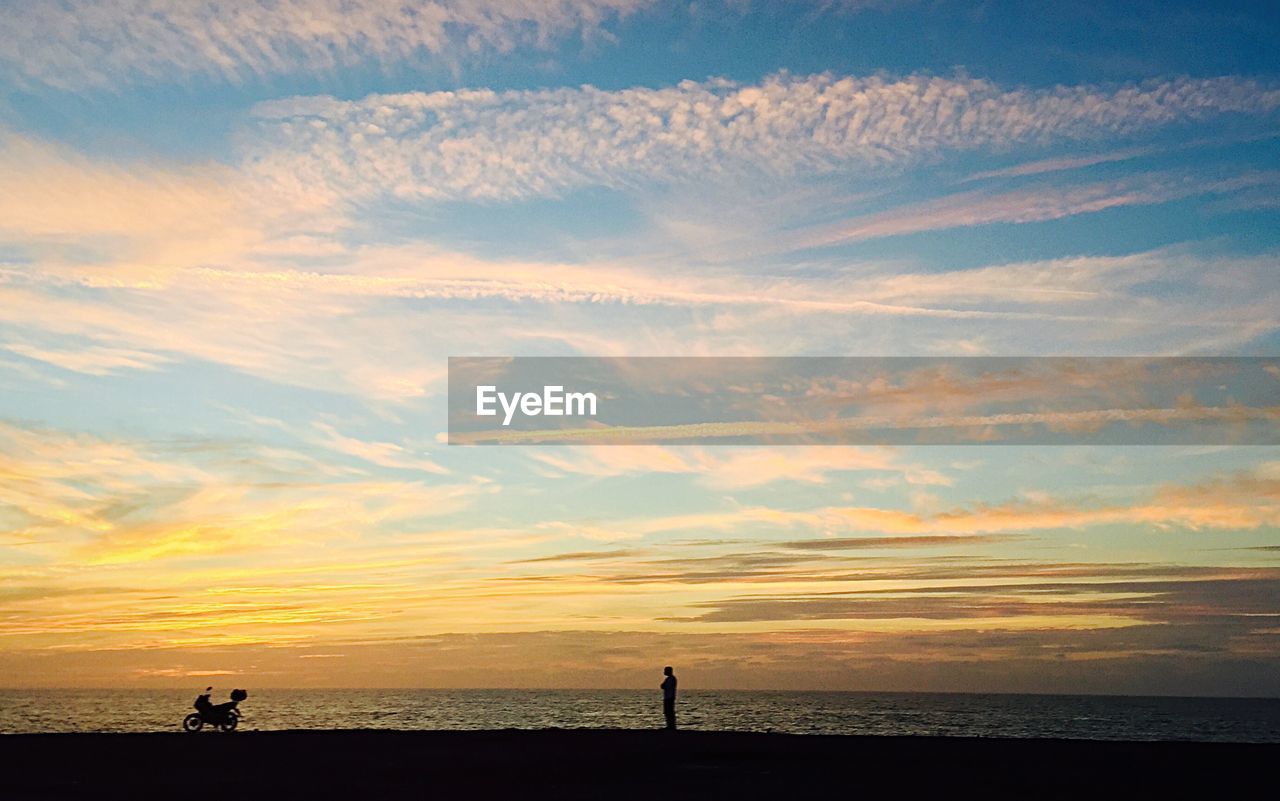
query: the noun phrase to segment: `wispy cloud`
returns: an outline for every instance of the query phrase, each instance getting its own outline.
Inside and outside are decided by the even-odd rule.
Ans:
[[[0,495],[0,535],[10,542],[34,542],[41,546],[34,551],[56,561],[70,558],[87,564],[115,564],[194,556],[209,556],[297,544],[303,539],[348,538],[363,528],[459,511],[485,490],[484,486],[463,481],[447,484],[397,480],[319,477],[301,460],[282,459],[269,451],[232,443],[208,442],[196,448],[70,435],[59,431],[0,424],[0,475],[6,477]]]
[[[484,259],[422,246],[350,248],[339,272],[304,270],[242,255],[227,266],[134,272],[134,263],[65,267],[58,265],[0,269],[0,320],[22,333],[11,338],[12,352],[89,373],[156,367],[181,358],[208,361],[281,383],[404,402],[440,391],[444,363],[424,360],[424,354],[518,351],[538,337],[555,338],[574,351],[602,355],[697,354],[783,355],[777,347],[825,349],[841,327],[858,326],[861,349],[887,335],[894,319],[914,321],[880,352],[917,352],[933,338],[952,344],[981,321],[989,351],[1112,353],[1135,350],[1174,354],[1215,343],[1219,350],[1276,329],[1275,256],[1215,257],[1176,248],[1120,256],[1076,257],[945,272],[894,271],[860,278],[835,275],[760,277],[727,270],[701,274],[612,263],[567,263]],[[628,313],[645,333],[616,336],[598,315]],[[555,316],[529,315],[517,321],[502,310],[508,302],[544,304]],[[428,308],[434,325],[420,325]],[[1157,290],[1162,286],[1179,286],[1177,294]]]
[[[582,186],[626,187],[638,181],[665,182],[729,173],[785,175],[856,171],[873,175],[878,168],[908,164],[942,152],[1123,137],[1227,114],[1270,117],[1280,105],[1280,88],[1238,77],[1157,81],[1111,89],[1088,86],[1036,90],[1004,87],[984,80],[911,76],[901,78],[776,75],[755,86],[722,80],[683,83],[671,88],[606,91],[591,87],[499,92],[480,90],[371,96],[357,101],[305,96],[258,106],[260,144],[253,146],[252,162],[261,175],[282,184],[302,183],[336,202],[383,197],[507,200],[535,196],[554,196]]]
[[[1264,569],[1224,571],[1197,578],[1106,580],[1074,583],[994,584],[840,594],[762,598],[742,598],[703,605],[714,608],[697,619],[708,622],[777,620],[896,619],[975,619],[1065,616],[1103,620],[1116,618],[1157,623],[1189,625],[1214,619],[1258,615],[1268,617],[1280,614],[1280,606],[1275,599],[1280,586],[1280,572]],[[1176,568],[1167,572],[1176,577]]]
[[[1259,616],[1274,614],[1275,569],[1173,564],[1067,561],[1054,557],[1051,529],[1115,525],[1219,530],[1276,525],[1277,472],[1273,463],[1195,483],[1170,485],[1127,503],[1082,497],[963,505],[940,511],[840,506],[795,511],[764,506],[600,521],[548,520],[511,529],[456,529],[435,516],[477,501],[487,489],[479,483],[432,484],[382,480],[307,481],[309,469],[256,454],[264,465],[251,469],[241,446],[206,444],[220,458],[178,459],[156,446],[10,426],[4,429],[6,489],[30,489],[3,502],[41,516],[42,535],[63,543],[35,553],[58,558],[6,565],[5,665],[25,664],[26,655],[54,645],[63,668],[89,653],[119,668],[126,653],[150,653],[127,669],[180,665],[183,672],[247,668],[226,649],[270,645],[291,658],[340,652],[366,676],[407,676],[406,666],[423,664],[409,638],[425,632],[452,644],[484,674],[488,650],[522,642],[529,660],[546,659],[530,637],[590,650],[610,636],[651,643],[697,628],[708,665],[730,659],[725,632],[745,633],[776,645],[779,671],[826,653],[834,639],[863,642],[883,659],[1000,661],[1022,645],[1034,660],[1051,641],[1064,653],[1093,652],[1115,659],[1174,648],[1194,630],[1225,653],[1246,648],[1234,639],[1259,627]],[[594,451],[561,453],[606,476],[670,469],[768,471],[757,459],[690,449],[650,449],[629,462],[589,464]],[[872,470],[883,452],[856,452],[848,463],[833,455],[826,467]],[[609,528],[635,545],[585,550],[581,544]],[[795,463],[816,482],[836,477],[802,449]],[[1001,552],[1034,533],[1040,559]],[[732,531],[732,540],[672,540],[684,532]],[[39,498],[61,498],[59,508],[37,509]],[[571,634],[573,626],[600,627],[601,633]]]
[[[495,352],[555,340],[603,353],[688,352],[752,353],[827,349],[843,335],[865,346],[881,336],[897,352],[968,342],[974,326],[983,325],[983,348],[1024,348],[1031,327],[1065,350],[1090,354],[1104,341],[1147,351],[1157,334],[1160,348],[1222,350],[1275,330],[1269,258],[1158,262],[1166,253],[1008,265],[968,271],[879,274],[887,265],[763,277],[749,267],[706,269],[697,254],[677,250],[657,258],[494,259],[422,243],[352,243],[338,234],[365,219],[362,202],[383,198],[518,198],[592,185],[621,186],[693,176],[836,171],[912,162],[943,151],[1117,136],[1224,114],[1271,115],[1280,91],[1245,79],[1177,80],[1114,88],[1016,89],[981,81],[922,77],[860,79],[774,76],[758,85],[716,81],[617,92],[585,88],[497,93],[484,91],[376,96],[354,102],[302,97],[259,107],[259,129],[245,132],[245,163],[181,165],[94,159],[34,139],[6,134],[0,170],[0,239],[23,259],[0,270],[0,320],[20,332],[7,343],[27,357],[89,374],[151,368],[184,358],[210,362],[283,383],[403,402],[434,393],[442,374],[420,354],[456,352],[490,341]],[[1229,191],[1233,180],[1265,188],[1268,172],[1197,186],[1176,176],[1041,192],[961,196],[854,221],[854,238],[989,221],[1036,219],[1207,191]],[[589,307],[616,304],[642,307],[644,336],[611,336]],[[545,304],[557,314],[512,322],[502,306],[507,302]],[[1182,282],[1182,293],[1155,293],[1129,269],[1140,263],[1145,275]],[[913,320],[910,333],[892,332],[888,317]],[[423,305],[428,303],[438,325],[420,326]],[[1235,281],[1214,280],[1214,268],[1231,271]]]
[[[949,535],[905,535],[884,537],[854,537],[798,540],[785,543],[785,547],[803,550],[837,551],[894,548],[916,548],[953,547],[957,545],[1007,541],[1010,538],[999,535],[969,535],[959,538]]]
[[[573,448],[532,454],[531,459],[560,473],[604,477],[649,473],[677,473],[698,475],[701,482],[714,489],[744,489],[782,481],[825,484],[837,473],[861,471],[887,472],[911,484],[948,485],[952,480],[936,470],[901,464],[891,449],[877,449],[802,447],[775,449],[739,448],[726,452],[687,447],[636,446],[624,448],[598,447]]]
[[[74,559],[92,565],[128,564],[158,560],[216,556],[282,548],[290,549],[327,541],[347,539],[384,524],[446,514],[464,508],[480,491],[475,485],[428,485],[423,483],[379,480],[315,483],[281,483],[265,488],[226,479],[194,488],[180,500],[159,504],[136,519],[120,522],[73,550]]]
[[[147,351],[96,346],[92,346],[71,350],[54,350],[21,343],[13,343],[0,346],[12,352],[30,359],[47,363],[67,370],[96,375],[105,375],[124,369],[154,370],[169,360],[165,356]]]
[[[747,506],[719,511],[647,517],[608,524],[619,539],[685,531],[712,531],[809,530],[833,537],[831,550],[838,550],[840,538],[854,532],[908,536],[990,535],[1119,525],[1140,526],[1152,530],[1179,528],[1213,530],[1249,530],[1280,525],[1280,481],[1273,476],[1274,466],[1264,464],[1254,471],[1235,474],[1192,485],[1170,485],[1127,503],[1105,503],[1092,498],[1055,498],[1050,496],[928,511],[864,506],[834,506],[805,510],[784,509],[761,506]]]
[[[995,193],[984,191],[966,192],[897,208],[800,234],[794,242],[796,247],[816,247],[953,228],[1005,223],[1028,223],[1054,220],[1128,206],[1152,205],[1199,195],[1222,194],[1263,186],[1272,187],[1280,183],[1280,172],[1257,172],[1223,179],[1209,180],[1193,176],[1150,175],[1116,181],[1061,187],[1042,187]]]
[[[6,479],[0,483],[0,507],[5,515],[0,520],[0,529],[10,541],[39,539],[54,531],[72,531],[79,535],[106,532],[112,527],[111,512],[132,501],[139,486],[161,486],[201,482],[208,477],[199,466],[168,461],[126,442],[71,435],[58,431],[0,423],[0,474]]]
[[[225,260],[262,240],[264,217],[271,217],[265,205],[254,208],[253,195],[233,168],[214,164],[188,165],[138,162],[130,164],[91,159],[69,148],[0,129],[0,238],[43,260],[81,263],[106,259],[127,263],[134,278],[176,268]],[[104,284],[119,278],[118,272],[105,279]]]
[[[387,442],[365,440],[345,435],[327,423],[318,423],[314,426],[322,435],[321,442],[326,446],[338,452],[353,456],[379,466],[397,469],[417,470],[439,474],[448,474],[449,470],[435,462],[411,451],[399,444]]]
[[[1081,156],[1066,156],[1042,159],[997,169],[977,172],[963,178],[960,183],[988,180],[998,178],[1014,178],[1047,173],[1071,170],[1142,157],[1156,152],[1154,148],[1140,147]]]
[[[21,4],[7,10],[0,24],[0,61],[23,78],[61,88],[81,89],[130,82],[167,82],[183,76],[210,76],[235,82],[248,77],[304,71],[328,71],[365,63],[390,65],[436,58],[454,61],[476,51],[507,52],[519,46],[545,48],[549,40],[576,34],[589,39],[603,33],[602,25],[650,4],[652,0],[540,0],[518,3],[490,0],[433,1],[409,3],[396,0],[176,0],[74,0],[70,2]]]

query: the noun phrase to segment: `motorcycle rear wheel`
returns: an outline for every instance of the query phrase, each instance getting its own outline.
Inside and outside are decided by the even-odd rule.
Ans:
[[[237,727],[238,721],[238,716],[231,715],[219,725],[222,732],[231,732]]]
[[[185,717],[182,724],[184,730],[188,732],[199,732],[203,726],[203,721],[200,715],[196,713],[192,713]]]

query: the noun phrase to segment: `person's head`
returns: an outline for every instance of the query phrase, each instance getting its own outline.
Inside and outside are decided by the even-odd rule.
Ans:
[[[670,666],[664,666],[663,671],[664,675],[670,676],[673,675],[673,668]]]

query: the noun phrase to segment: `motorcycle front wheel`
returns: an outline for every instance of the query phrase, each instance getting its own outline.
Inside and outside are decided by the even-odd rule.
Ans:
[[[222,732],[230,732],[234,730],[238,723],[238,716],[232,715],[227,717],[227,719],[220,723],[220,728]]]
[[[203,726],[203,721],[200,715],[196,713],[192,713],[185,717],[182,724],[184,730],[188,732],[199,732]]]

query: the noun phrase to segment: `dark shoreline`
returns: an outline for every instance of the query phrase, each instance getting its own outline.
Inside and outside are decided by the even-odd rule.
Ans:
[[[1219,743],[837,736],[684,731],[570,730],[457,731],[364,730],[126,734],[21,734],[0,736],[0,759],[6,767],[4,782],[6,799],[211,797],[263,798],[652,799],[696,799],[862,797],[875,793],[892,799],[948,796],[1021,799],[1078,798],[1086,792],[1104,798],[1183,797],[1195,792],[1218,798],[1264,784],[1280,760],[1280,745]]]

